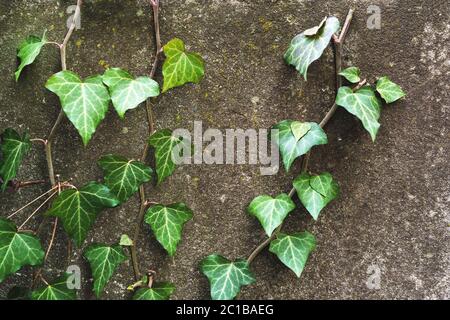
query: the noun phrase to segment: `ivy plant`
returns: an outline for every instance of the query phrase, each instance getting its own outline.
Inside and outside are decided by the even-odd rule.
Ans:
[[[73,70],[67,70],[66,47],[75,29],[75,22],[81,10],[82,1],[78,0],[72,23],[62,43],[47,40],[46,33],[42,37],[30,36],[19,45],[17,57],[21,61],[14,76],[18,82],[24,68],[37,61],[40,53],[47,44],[55,45],[59,48],[61,60],[61,70],[50,77],[44,86],[59,98],[61,111],[47,138],[31,138],[28,132],[21,134],[9,127],[1,135],[0,185],[3,192],[12,185],[21,186],[26,184],[15,183],[20,166],[34,142],[43,144],[48,167],[48,190],[5,218],[0,218],[0,283],[26,266],[37,266],[31,288],[16,288],[7,296],[41,300],[72,300],[77,298],[77,291],[66,286],[70,275],[61,270],[61,276],[50,282],[46,280],[45,264],[55,239],[58,221],[62,221],[64,229],[90,266],[93,280],[92,289],[96,297],[100,297],[121,264],[131,258],[135,280],[129,287],[134,293],[129,297],[135,300],[168,300],[175,290],[173,283],[155,281],[156,275],[155,271],[141,272],[137,248],[141,228],[145,227],[146,232],[152,233],[170,256],[174,256],[181,240],[183,227],[195,215],[187,205],[180,201],[170,205],[163,205],[147,199],[145,185],[151,185],[155,180],[159,186],[174,173],[176,166],[172,158],[172,151],[182,140],[172,137],[171,129],[154,130],[155,126],[152,105],[160,94],[189,83],[197,84],[203,79],[205,71],[204,61],[198,53],[186,51],[184,42],[176,37],[163,46],[160,39],[159,20],[160,5],[158,0],[150,0],[153,12],[156,47],[152,70],[149,75],[135,76],[121,68],[109,68],[103,74],[91,75],[83,78]],[[71,185],[71,177],[60,178],[55,173],[51,144],[61,120],[66,116],[77,131],[84,146],[89,144],[111,105],[122,120],[127,115],[135,116],[134,109],[145,108],[147,115],[148,135],[142,139],[144,145],[142,154],[135,159],[115,154],[106,154],[97,161],[104,174],[103,181],[87,182],[80,186]],[[138,193],[140,198],[133,237],[123,234],[116,235],[120,239],[119,243],[111,245],[100,243],[86,244],[86,240],[101,212],[129,201]],[[37,232],[23,228],[39,213],[54,219],[52,236],[45,252]],[[39,199],[42,203],[25,220],[18,228],[13,220]],[[159,63],[164,60],[162,71],[163,80],[162,91],[155,77]],[[149,164],[148,155],[151,148],[155,150],[154,169]],[[47,211],[43,209],[47,203],[52,203]]]
[[[294,67],[306,80],[308,67],[315,61],[319,59],[332,40],[335,47],[335,64],[337,84],[337,92],[335,102],[324,118],[320,123],[306,121],[302,119],[289,119],[281,121],[272,128],[277,130],[272,136],[273,142],[277,144],[282,158],[285,170],[289,172],[294,162],[302,157],[302,169],[295,179],[289,193],[282,193],[274,197],[270,195],[260,195],[255,197],[248,207],[248,212],[258,219],[268,238],[255,248],[247,259],[238,259],[234,262],[216,254],[206,257],[201,264],[201,270],[210,282],[212,299],[234,299],[242,287],[253,283],[256,279],[250,269],[252,263],[259,253],[269,246],[269,251],[278,257],[281,263],[294,272],[298,278],[307,267],[307,261],[315,249],[318,242],[313,234],[307,231],[288,233],[282,232],[282,228],[290,212],[299,209],[291,198],[297,196],[301,204],[314,220],[319,220],[319,215],[340,193],[339,184],[331,173],[311,173],[308,169],[309,155],[314,148],[328,143],[327,135],[323,129],[340,106],[359,119],[374,142],[380,127],[379,119],[383,100],[388,104],[396,101],[405,96],[401,88],[387,77],[382,77],[376,80],[376,86],[370,85],[366,79],[361,80],[361,70],[353,65],[342,70],[342,46],[353,16],[353,10],[350,9],[342,29],[337,17],[326,17],[316,26],[306,30],[293,38],[284,55],[285,62]],[[349,85],[342,85],[343,77]],[[292,214],[292,219],[297,219],[297,215]]]
[[[76,71],[67,69],[66,51],[82,6],[82,1],[78,0],[72,23],[62,43],[49,41],[45,31],[41,37],[30,36],[18,45],[17,56],[20,62],[14,75],[19,87],[23,71],[37,61],[40,53],[48,45],[57,45],[61,59],[61,70],[48,78],[45,87],[60,99],[60,113],[46,138],[31,137],[30,133],[7,128],[1,135],[0,188],[3,192],[12,187],[36,184],[17,181],[20,166],[35,142],[43,145],[49,174],[43,182],[48,185],[48,190],[6,217],[0,219],[0,283],[26,266],[35,268],[31,288],[14,288],[7,296],[41,300],[71,300],[77,298],[77,291],[66,286],[70,276],[63,269],[53,281],[47,281],[46,261],[53,246],[59,221],[90,267],[93,280],[92,291],[99,299],[123,262],[131,260],[135,280],[128,287],[134,300],[168,300],[177,288],[171,282],[156,281],[157,273],[145,265],[146,271],[142,272],[137,249],[142,228],[153,235],[169,256],[175,258],[183,233],[183,228],[196,215],[181,199],[173,199],[173,204],[164,204],[147,199],[147,187],[153,183],[160,187],[175,172],[176,165],[172,157],[174,150],[186,141],[173,135],[173,128],[155,129],[153,106],[160,95],[181,86],[200,83],[205,74],[205,62],[198,53],[187,51],[182,39],[174,38],[162,45],[159,27],[159,0],[150,0],[153,12],[156,47],[151,72],[147,75],[134,76],[123,68],[109,68],[103,74],[79,75]],[[369,81],[362,77],[360,69],[356,66],[342,67],[342,47],[353,16],[351,9],[342,27],[337,17],[326,17],[317,25],[304,31],[293,38],[283,56],[286,64],[295,68],[306,82],[309,66],[321,57],[331,42],[335,45],[335,62],[337,89],[335,102],[322,121],[316,122],[305,119],[285,119],[274,125],[275,133],[271,138],[278,147],[287,173],[301,157],[302,169],[294,178],[291,190],[287,193],[277,193],[273,195],[256,195],[247,208],[248,214],[259,221],[267,237],[247,258],[230,259],[216,253],[207,256],[200,263],[200,269],[210,284],[211,299],[235,299],[243,287],[253,284],[257,279],[251,269],[252,261],[266,248],[299,278],[307,267],[307,261],[320,243],[313,234],[305,230],[287,233],[281,231],[289,215],[298,220],[299,213],[307,213],[318,222],[323,210],[340,195],[339,184],[331,172],[313,173],[308,168],[308,160],[312,151],[329,143],[324,128],[339,107],[357,117],[374,142],[380,129],[380,116],[383,104],[391,104],[406,96],[400,86],[385,76]],[[51,145],[62,119],[67,118],[78,133],[84,146],[90,143],[111,105],[120,119],[135,115],[134,109],[145,108],[149,134],[141,139],[144,145],[142,154],[133,158],[115,154],[105,154],[97,161],[103,173],[102,181],[86,182],[79,186],[72,185],[70,177],[61,177],[55,170]],[[138,193],[139,199],[133,237],[120,233],[114,236],[121,241],[115,244],[86,243],[100,213],[132,200]],[[45,251],[38,232],[24,228],[39,213],[54,220],[52,234]],[[40,205],[18,224],[18,216],[39,201]],[[162,86],[154,79],[162,60]],[[149,163],[149,148],[154,150],[154,168]]]

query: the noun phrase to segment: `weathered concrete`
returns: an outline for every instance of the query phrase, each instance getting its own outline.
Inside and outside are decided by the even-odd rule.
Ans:
[[[334,86],[332,51],[328,49],[324,57],[310,68],[308,83],[282,61],[283,52],[294,35],[318,22],[326,13],[335,14],[343,21],[349,6],[357,10],[344,50],[344,65],[358,65],[371,81],[381,75],[390,75],[409,95],[402,102],[383,108],[382,125],[377,142],[373,144],[359,122],[343,110],[339,110],[327,128],[330,144],[313,149],[311,169],[316,172],[328,170],[338,179],[342,190],[341,198],[331,204],[316,224],[301,208],[288,218],[287,230],[298,231],[306,229],[317,235],[318,247],[299,281],[271,253],[264,252],[251,266],[259,281],[243,289],[240,298],[314,299],[365,298],[374,299],[449,298],[449,212],[450,190],[448,179],[449,129],[449,30],[448,1],[403,1],[397,0],[341,1],[218,1],[163,1],[161,28],[163,42],[175,36],[183,38],[191,49],[202,53],[207,63],[206,79],[199,85],[182,87],[161,97],[155,108],[158,128],[191,128],[194,120],[202,120],[205,126],[220,128],[267,128],[280,120],[289,118],[319,121],[333,102]],[[168,258],[146,227],[140,243],[141,268],[158,270],[158,278],[171,281],[178,287],[174,298],[208,299],[208,283],[198,270],[198,262],[209,253],[218,252],[230,258],[246,257],[264,236],[258,222],[246,214],[245,209],[252,198],[262,193],[276,194],[287,190],[294,175],[282,172],[276,176],[260,176],[258,166],[197,166],[183,166],[159,188],[147,187],[150,199],[166,203],[185,201],[195,212],[195,219],[186,225],[182,242],[174,259]],[[40,34],[47,27],[49,39],[60,41],[65,33],[66,8],[75,1],[15,0],[0,3],[0,129],[12,127],[30,131],[33,137],[45,137],[59,111],[58,100],[43,87],[47,78],[60,67],[56,48],[47,47],[34,66],[27,69],[19,83],[14,82],[13,73],[16,66],[15,47],[30,33]],[[84,76],[104,72],[104,65],[119,66],[137,74],[148,74],[154,49],[148,1],[87,1],[83,9],[82,29],[74,34],[68,52],[68,67]],[[122,122],[111,109],[88,147],[84,148],[72,125],[65,120],[58,133],[54,151],[56,171],[65,179],[73,178],[75,184],[101,179],[101,170],[93,164],[104,153],[118,153],[128,157],[139,157],[147,136],[144,109],[129,112]],[[139,203],[136,196],[122,207],[108,211],[99,218],[87,241],[115,242],[123,232],[131,235]],[[20,179],[37,179],[46,176],[45,160],[39,146],[35,146],[20,173]],[[104,299],[127,297],[126,287],[133,279],[130,265],[123,265],[107,288]],[[1,195],[0,215],[5,216],[46,189],[34,188],[9,195]],[[47,268],[56,271],[66,260],[66,238],[61,230]],[[382,30],[366,29],[367,8],[372,3],[382,8]],[[0,297],[14,285],[29,283],[30,269],[26,268],[0,285]],[[365,287],[370,264],[381,268],[381,288],[373,291]],[[89,273],[80,251],[76,251],[71,263],[81,264],[83,272],[83,297],[89,298]],[[44,233],[51,233],[48,222]]]

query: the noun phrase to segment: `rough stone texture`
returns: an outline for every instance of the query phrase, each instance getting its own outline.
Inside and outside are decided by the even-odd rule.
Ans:
[[[155,107],[158,128],[192,128],[193,120],[202,120],[205,128],[267,128],[284,118],[319,121],[332,103],[334,94],[333,55],[331,49],[309,69],[308,83],[283,62],[282,55],[292,37],[303,30],[316,24],[326,14],[333,14],[343,20],[349,7],[357,9],[344,49],[344,65],[358,65],[371,82],[380,75],[388,75],[409,93],[405,100],[383,108],[382,125],[377,141],[373,144],[357,119],[340,109],[328,126],[329,144],[314,149],[311,165],[312,172],[330,171],[341,184],[342,197],[329,205],[317,223],[299,208],[287,220],[286,231],[308,230],[316,235],[319,245],[299,280],[266,250],[252,266],[258,282],[243,289],[240,298],[257,299],[332,299],[345,298],[368,299],[430,299],[450,297],[449,261],[449,112],[449,1],[320,1],[282,0],[237,1],[168,0],[163,2],[161,28],[164,43],[175,36],[184,39],[190,49],[200,52],[207,61],[206,79],[199,85],[182,87],[162,96]],[[178,287],[174,299],[208,299],[208,284],[198,267],[199,261],[208,254],[218,252],[229,258],[246,257],[264,237],[260,224],[246,213],[247,204],[256,196],[263,193],[275,195],[288,189],[299,168],[298,162],[290,174],[281,171],[277,176],[261,176],[257,165],[185,165],[160,187],[147,186],[150,199],[164,203],[184,201],[195,211],[195,219],[186,225],[182,242],[174,259],[168,257],[145,226],[139,244],[140,268],[158,270],[158,279],[171,281]],[[12,78],[16,66],[15,47],[29,34],[41,34],[46,27],[50,40],[61,41],[65,33],[66,8],[76,1],[15,0],[0,2],[0,129],[11,127],[30,131],[33,137],[45,137],[59,111],[58,100],[43,87],[46,79],[60,68],[57,48],[47,46],[35,64],[26,70],[17,85]],[[82,29],[75,33],[68,48],[68,67],[84,77],[103,72],[106,66],[119,66],[136,74],[148,74],[154,50],[151,22],[151,10],[147,1],[87,1],[83,8]],[[105,153],[118,153],[128,157],[139,158],[147,136],[143,107],[127,113],[126,120],[120,121],[112,108],[88,147],[84,148],[77,133],[67,120],[58,131],[54,149],[56,169],[63,179],[73,178],[74,185],[101,179],[102,174],[94,162]],[[114,243],[124,233],[131,234],[137,214],[138,196],[119,208],[105,212],[97,221],[87,241]],[[0,215],[5,216],[44,191],[47,187],[34,187],[15,194],[0,194]],[[46,163],[40,145],[35,145],[20,172],[20,178],[26,180],[46,177]],[[128,298],[126,286],[133,282],[131,264],[124,264],[107,287],[104,299]],[[67,239],[61,228],[44,274],[49,278],[65,265]],[[83,273],[82,297],[91,299],[89,272],[80,250],[75,250],[71,263],[80,265]],[[382,29],[370,31],[366,26],[367,6],[377,4],[382,10]],[[30,283],[30,268],[26,268],[0,285],[0,296],[4,297],[13,285]],[[381,289],[371,291],[366,285],[370,265],[381,268]],[[49,219],[42,231],[43,238],[49,239],[51,224]],[[27,214],[23,213],[14,220],[21,223]],[[42,220],[35,218],[33,229]]]

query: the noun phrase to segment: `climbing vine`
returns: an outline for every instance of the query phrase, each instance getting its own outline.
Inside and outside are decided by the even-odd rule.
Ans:
[[[120,264],[130,258],[135,280],[128,286],[136,300],[154,300],[169,299],[175,288],[172,283],[156,280],[156,272],[148,269],[142,273],[137,248],[143,226],[150,230],[169,256],[173,256],[181,239],[184,224],[193,218],[193,211],[184,203],[161,204],[147,199],[145,185],[151,183],[160,185],[174,172],[176,165],[172,157],[174,150],[187,142],[173,135],[170,129],[156,130],[153,110],[158,96],[187,83],[199,83],[204,77],[204,61],[199,54],[187,51],[182,40],[175,38],[162,45],[159,20],[160,0],[149,0],[153,11],[153,25],[156,48],[150,75],[136,77],[122,68],[109,68],[101,75],[93,75],[83,79],[75,71],[67,69],[66,50],[82,8],[82,0],[78,0],[72,23],[62,43],[49,41],[45,31],[42,36],[29,36],[18,48],[19,65],[14,78],[19,82],[23,70],[37,59],[44,46],[53,45],[59,49],[61,60],[61,71],[51,76],[44,86],[59,98],[61,110],[47,138],[33,138],[26,132],[21,134],[12,128],[4,129],[1,142],[0,183],[2,192],[44,183],[50,185],[47,191],[4,218],[0,218],[0,283],[25,266],[35,266],[31,287],[21,292],[20,297],[38,300],[77,299],[77,291],[66,286],[70,275],[62,271],[58,278],[47,281],[45,264],[54,243],[58,224],[61,223],[70,240],[67,245],[70,253],[72,244],[83,251],[83,256],[90,265],[93,278],[92,291],[99,298]],[[351,9],[342,27],[337,17],[326,17],[316,26],[305,31],[293,38],[284,56],[285,63],[294,67],[307,81],[308,67],[321,56],[330,43],[335,45],[336,100],[320,123],[299,120],[284,120],[273,126],[275,134],[271,138],[278,146],[285,170],[289,172],[296,159],[302,159],[301,173],[293,180],[293,187],[289,192],[276,195],[259,195],[248,205],[248,213],[260,222],[268,237],[250,253],[247,259],[230,260],[218,254],[209,255],[200,262],[200,269],[209,280],[212,299],[233,299],[239,294],[241,287],[255,282],[256,278],[250,267],[255,258],[266,248],[299,277],[316,245],[316,237],[307,231],[288,234],[281,232],[287,216],[296,209],[295,195],[314,220],[318,220],[323,209],[340,195],[340,187],[330,172],[312,173],[308,169],[311,150],[316,146],[329,143],[324,128],[340,106],[359,119],[374,141],[380,127],[379,119],[383,102],[390,104],[405,96],[401,88],[387,77],[376,79],[373,84],[362,78],[359,68],[352,66],[342,68],[342,47],[353,17]],[[67,117],[79,134],[82,144],[87,146],[104,118],[111,104],[121,119],[138,107],[145,108],[148,127],[148,139],[139,158],[131,159],[115,154],[105,154],[97,161],[103,173],[103,182],[88,181],[82,186],[72,185],[70,177],[63,179],[55,173],[52,148],[52,143],[62,120]],[[132,198],[137,192],[140,199],[137,209],[133,236],[122,235],[113,244],[97,243],[84,247],[85,241],[101,211],[119,206]],[[34,144],[43,144],[48,170],[48,180],[17,182],[16,177],[21,163]],[[24,228],[40,212],[44,215],[43,223],[53,220],[52,234],[45,251],[38,235],[40,227],[35,231]],[[162,62],[162,89],[154,78]],[[19,219],[20,215],[39,202],[37,207],[25,218]],[[153,149],[155,167],[148,166],[150,149]]]
[[[310,255],[316,247],[316,237],[307,231],[288,234],[282,232],[284,220],[297,207],[292,199],[296,195],[306,210],[314,220],[318,220],[320,213],[328,204],[339,196],[340,189],[338,184],[330,173],[326,172],[315,174],[309,173],[308,166],[311,149],[315,146],[327,144],[328,140],[324,128],[336,111],[338,107],[342,107],[359,119],[374,142],[380,126],[379,119],[383,100],[388,104],[396,101],[405,95],[401,88],[386,77],[380,77],[374,86],[369,85],[366,79],[361,80],[359,68],[352,66],[342,70],[342,47],[353,17],[353,10],[349,10],[344,24],[341,30],[339,20],[335,17],[326,17],[318,25],[305,31],[293,38],[284,56],[285,63],[294,67],[306,80],[308,67],[321,56],[332,40],[335,48],[336,96],[334,104],[320,123],[292,120],[284,120],[274,126],[276,130],[272,138],[277,145],[283,161],[284,168],[288,173],[295,160],[303,156],[301,173],[293,180],[293,186],[288,194],[282,193],[274,197],[267,195],[257,196],[248,206],[248,213],[258,219],[268,237],[245,259],[230,260],[218,254],[207,256],[201,263],[201,269],[210,282],[212,299],[230,300],[237,296],[242,286],[253,284],[257,280],[250,269],[251,262],[269,245],[269,251],[277,256],[282,263],[300,277]],[[349,85],[343,86],[341,77],[345,78]]]
[[[134,292],[133,300],[151,300],[168,299],[175,289],[173,284],[166,282],[155,282],[155,271],[140,272],[137,251],[139,236],[144,223],[151,229],[157,240],[170,256],[174,255],[181,236],[183,225],[193,217],[193,213],[185,203],[163,204],[147,201],[144,185],[155,180],[159,186],[175,171],[175,164],[171,156],[173,148],[185,142],[172,136],[172,131],[167,129],[156,131],[152,107],[155,101],[149,101],[174,88],[190,83],[199,83],[204,76],[204,61],[200,55],[186,51],[183,40],[175,38],[163,46],[161,41],[159,20],[160,0],[149,0],[153,11],[154,33],[156,44],[154,61],[149,75],[137,77],[120,68],[109,68],[101,75],[93,75],[83,79],[75,72],[66,68],[66,49],[81,11],[83,0],[78,0],[72,23],[62,43],[48,41],[45,31],[41,37],[29,36],[18,48],[19,65],[14,78],[19,81],[23,69],[35,62],[45,45],[55,45],[59,48],[61,59],[61,71],[51,76],[44,86],[58,97],[62,108],[59,115],[46,139],[30,137],[29,133],[20,134],[10,127],[2,133],[0,173],[2,192],[9,188],[14,190],[47,181],[20,182],[15,180],[21,163],[35,142],[43,144],[47,161],[50,189],[5,218],[0,218],[0,282],[25,266],[37,266],[31,289],[20,290],[20,297],[38,300],[57,300],[76,299],[77,291],[67,285],[70,274],[62,272],[60,277],[50,282],[45,277],[45,263],[52,248],[58,223],[62,223],[65,231],[77,248],[83,248],[83,256],[90,263],[93,280],[92,292],[99,298],[120,264],[129,259],[126,248],[130,251],[135,280],[128,288]],[[63,118],[67,117],[79,134],[83,145],[88,145],[98,126],[104,119],[111,103],[120,118],[124,118],[128,112],[145,104],[149,136],[139,160],[128,159],[120,155],[110,154],[101,157],[97,162],[104,174],[103,182],[88,182],[81,186],[72,185],[70,178],[63,181],[55,173],[51,144]],[[116,207],[128,201],[138,191],[140,199],[133,238],[123,234],[115,244],[94,243],[84,248],[85,241],[100,213],[106,209]],[[54,217],[52,236],[45,252],[37,231],[26,230],[25,225],[42,210],[45,217]],[[43,202],[17,227],[15,220],[19,220],[17,216],[39,201]],[[159,63],[164,60],[162,68],[163,82],[162,90],[154,79]],[[150,147],[155,149],[155,170],[147,164]],[[44,207],[49,203],[50,207],[44,212]],[[18,298],[15,292],[9,296]]]

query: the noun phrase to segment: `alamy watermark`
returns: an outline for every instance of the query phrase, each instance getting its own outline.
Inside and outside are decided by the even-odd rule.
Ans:
[[[379,6],[375,5],[369,5],[367,9],[367,13],[370,15],[367,21],[367,28],[371,30],[377,29],[376,30],[382,29],[381,28],[381,10]]]
[[[240,165],[244,164],[255,165],[260,165],[260,169],[261,175],[275,175],[279,169],[279,153],[276,140],[278,129],[273,129],[269,130],[265,129],[228,129],[222,130],[210,128],[203,132],[203,125],[201,121],[194,121],[193,133],[186,129],[177,129],[172,132],[172,138],[181,140],[172,151],[172,159],[175,164],[215,164]]]

